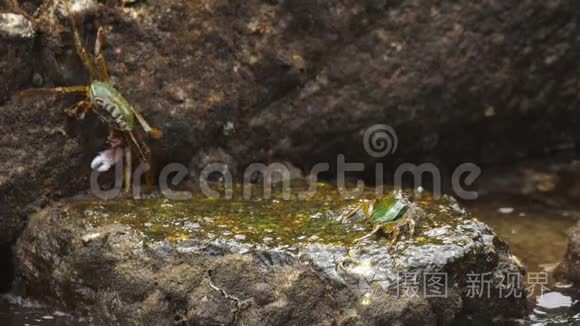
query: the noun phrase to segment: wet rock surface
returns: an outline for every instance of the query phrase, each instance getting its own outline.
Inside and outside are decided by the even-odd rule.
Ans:
[[[376,237],[355,245],[353,241],[373,228],[361,217],[345,220],[340,215],[373,195],[369,194],[359,200],[344,200],[334,188],[327,187],[306,201],[285,201],[277,197],[267,200],[216,200],[195,195],[191,201],[170,201],[163,199],[107,202],[72,200],[49,207],[34,215],[17,246],[17,259],[21,285],[29,296],[40,298],[73,311],[90,313],[97,322],[116,322],[126,325],[223,324],[279,325],[286,324],[324,324],[345,323],[350,325],[387,324],[446,324],[468,317],[483,321],[501,317],[521,317],[526,311],[525,297],[502,296],[500,291],[526,291],[519,281],[502,289],[503,277],[524,273],[513,260],[508,248],[487,226],[468,215],[450,198],[435,201],[426,196],[409,204],[413,218],[418,222],[415,237],[404,236],[389,252],[387,238]],[[490,296],[471,296],[467,286],[469,273],[490,273]],[[438,293],[422,292],[434,290],[421,281],[435,273],[447,276],[446,286],[438,287]]]
[[[575,286],[580,288],[580,222],[578,225],[572,228],[568,232],[568,244],[567,248],[566,253],[561,264],[558,266],[557,273],[559,276],[564,278],[569,281],[574,282]]]

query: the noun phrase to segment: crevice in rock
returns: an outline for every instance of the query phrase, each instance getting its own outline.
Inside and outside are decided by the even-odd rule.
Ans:
[[[14,277],[14,268],[13,253],[11,245],[5,244],[0,246],[0,264],[3,268],[0,268],[0,293],[4,293],[10,291]]]

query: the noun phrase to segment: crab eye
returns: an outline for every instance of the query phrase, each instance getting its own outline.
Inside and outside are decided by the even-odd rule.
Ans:
[[[118,148],[114,149],[110,149],[100,152],[92,161],[90,166],[94,170],[100,172],[104,172],[108,171],[111,167],[121,160],[122,156],[122,151]]]

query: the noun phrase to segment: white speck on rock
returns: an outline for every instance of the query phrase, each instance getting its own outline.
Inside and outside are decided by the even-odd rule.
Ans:
[[[444,235],[448,233],[450,228],[449,226],[445,226],[437,228],[436,228],[428,230],[429,231],[424,232],[424,235],[430,237],[438,237]]]
[[[197,229],[201,227],[202,226],[198,223],[193,223],[188,221],[184,223],[184,226],[189,229]]]
[[[82,241],[85,243],[87,243],[91,241],[100,237],[101,235],[101,233],[100,233],[96,232],[98,233],[93,233],[87,234],[82,237]]]
[[[494,117],[496,113],[494,107],[490,105],[488,105],[487,107],[486,105],[484,112],[484,116],[490,118],[490,117]]]
[[[461,207],[458,203],[453,203],[452,205],[451,203],[451,208],[456,212],[461,214],[465,214],[468,212],[464,209],[466,208]]]
[[[502,207],[497,210],[497,211],[502,214],[510,214],[514,212],[514,208],[510,207]]]
[[[96,12],[98,8],[98,3],[94,0],[71,0],[70,5],[70,10],[74,15],[83,16]],[[63,1],[56,1],[56,10],[59,16],[63,18],[68,18],[68,13],[65,6]]]
[[[35,33],[31,22],[25,17],[21,15],[12,13],[0,13],[0,36],[11,38],[32,38]]]
[[[233,122],[229,121],[225,123],[223,127],[223,131],[224,135],[228,136],[229,135],[234,131],[235,127]]]

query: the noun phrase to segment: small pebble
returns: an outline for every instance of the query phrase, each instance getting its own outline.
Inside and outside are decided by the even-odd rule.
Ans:
[[[100,237],[101,235],[101,234],[97,232],[98,233],[92,233],[84,235],[82,238],[83,243],[87,243],[91,241]]]
[[[494,117],[496,113],[495,110],[496,109],[492,106],[488,105],[485,109],[484,114],[485,117]]]
[[[41,87],[43,84],[43,79],[42,75],[38,73],[34,73],[33,75],[32,82],[35,87]]]
[[[173,86],[169,88],[167,92],[169,97],[173,100],[178,103],[183,103],[186,99],[187,95],[184,89],[178,86]]]
[[[244,235],[235,235],[234,238],[238,240],[242,240],[246,239],[246,236]]]
[[[201,227],[202,226],[198,223],[185,222],[184,226],[187,228],[192,229],[197,229]]]
[[[228,136],[229,135],[234,131],[235,127],[233,122],[229,121],[223,125],[223,131],[224,135]]]

